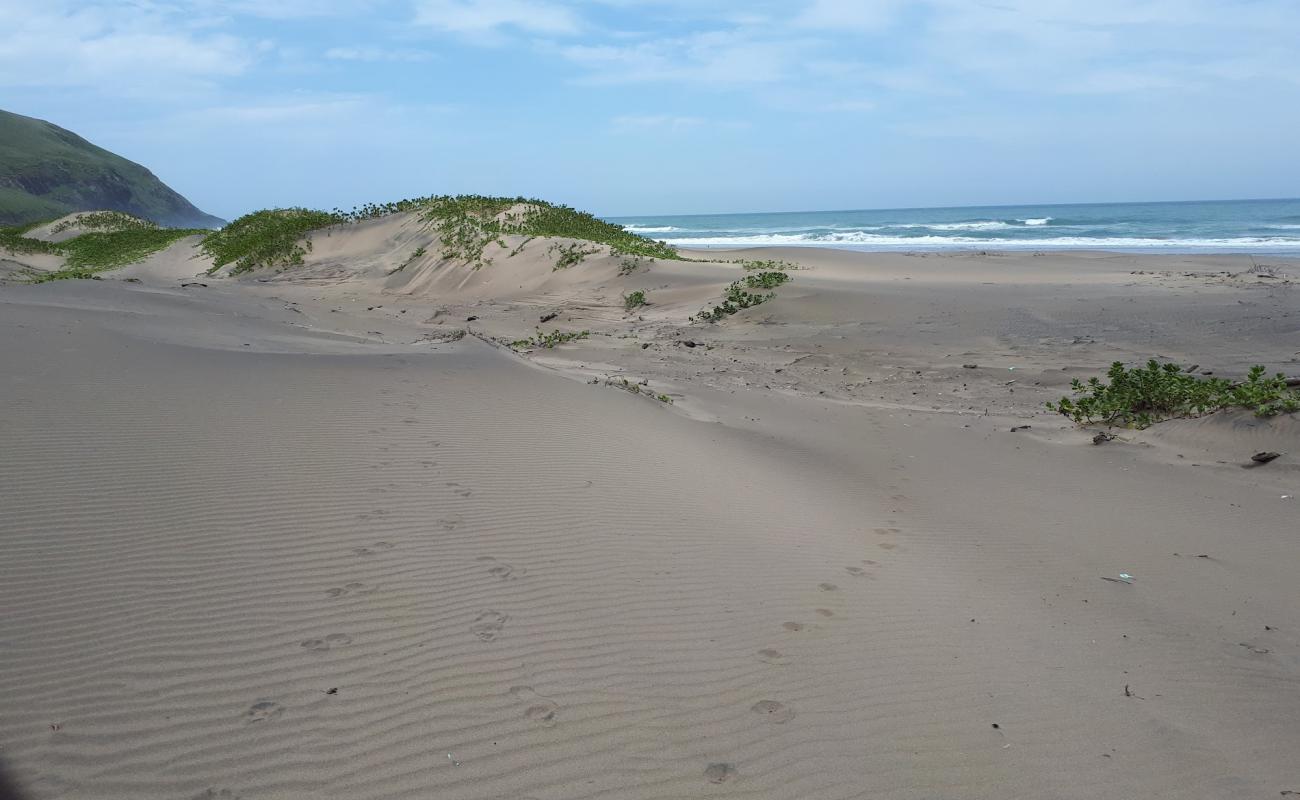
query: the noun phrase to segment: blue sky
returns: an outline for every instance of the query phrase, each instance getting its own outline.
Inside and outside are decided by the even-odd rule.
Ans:
[[[205,210],[230,218],[259,207],[298,205],[329,208],[429,194],[466,192],[538,196],[606,215],[1295,196],[1300,188],[1300,3],[1295,0],[676,0],[143,0],[102,3],[50,0],[0,0],[0,107],[55,122],[149,167]]]

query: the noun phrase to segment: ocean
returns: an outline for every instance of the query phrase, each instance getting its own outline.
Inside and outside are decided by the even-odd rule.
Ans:
[[[1101,249],[1132,252],[1237,252],[1300,255],[1300,200],[1265,200],[1004,206],[878,210],[619,217],[608,220],[632,231],[682,247],[817,246],[860,250],[1023,249]]]

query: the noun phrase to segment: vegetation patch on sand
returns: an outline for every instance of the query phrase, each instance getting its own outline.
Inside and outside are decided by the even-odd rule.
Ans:
[[[574,332],[562,332],[557,329],[546,335],[539,328],[533,337],[510,342],[510,348],[539,348],[550,349],[567,342],[585,339],[590,336],[590,332],[586,330]]]
[[[57,244],[29,238],[24,235],[39,224],[0,229],[0,248],[21,254],[48,254],[64,256],[66,262],[61,269],[47,272],[34,271],[28,272],[28,281],[38,283],[60,280],[93,278],[96,273],[136,263],[166,248],[176,241],[191,235],[206,233],[204,229],[184,229],[162,228],[153,223],[119,212],[102,212],[83,215],[66,221],[55,227],[54,232],[60,232],[77,225],[91,227],[92,231]]]
[[[261,267],[285,267],[300,264],[311,245],[304,237],[313,230],[346,223],[357,223],[401,212],[417,213],[439,234],[442,259],[464,262],[478,268],[493,263],[485,251],[494,243],[504,249],[506,236],[566,238],[607,245],[623,256],[678,259],[677,251],[668,245],[638,235],[573,208],[531,198],[470,195],[437,195],[379,204],[368,204],[349,210],[320,211],[302,208],[263,210],[241,217],[208,237],[202,248],[214,258],[214,271],[230,263],[235,265],[231,272],[237,274]],[[598,251],[587,244],[554,245],[551,252],[557,256],[555,269],[570,267]]]
[[[24,234],[43,223],[34,223],[26,225],[18,226],[0,227],[0,250],[16,254],[58,254],[62,253],[61,246],[41,240],[27,238]]]
[[[1095,377],[1085,383],[1075,379],[1071,385],[1075,398],[1064,397],[1057,403],[1047,403],[1047,407],[1068,417],[1079,424],[1100,422],[1113,426],[1144,428],[1166,419],[1195,417],[1230,408],[1247,408],[1261,417],[1300,411],[1300,392],[1289,387],[1287,377],[1281,373],[1268,377],[1264,366],[1254,366],[1244,381],[1234,383],[1225,379],[1199,377],[1175,363],[1162,364],[1151,358],[1144,367],[1127,368],[1122,362],[1115,362],[1108,371],[1109,383]]]
[[[107,270],[138,262],[188,236],[206,233],[204,229],[184,229],[158,228],[146,223],[147,227],[131,227],[120,230],[88,233],[62,243],[61,247],[67,258],[67,267],[72,269]]]
[[[772,271],[792,271],[806,269],[807,268],[792,262],[781,260],[740,260],[738,263],[747,271],[757,271],[761,270]]]
[[[505,248],[504,236],[566,238],[607,245],[623,254],[674,259],[678,257],[676,251],[666,244],[640,236],[570,207],[530,198],[512,198],[471,195],[436,196],[378,207],[421,211],[425,219],[432,223],[442,240],[444,258],[464,261],[480,267],[492,261],[484,255],[485,247],[494,242]],[[597,251],[580,245],[569,245],[557,257],[556,270],[571,266]]]
[[[636,290],[624,295],[623,296],[625,310],[631,311],[636,308],[648,305],[647,294],[644,290]]]
[[[311,231],[348,221],[343,214],[300,208],[264,210],[248,214],[207,235],[200,248],[214,260],[209,275],[228,265],[232,265],[231,274],[239,274],[261,267],[286,267],[302,264],[305,255],[311,248],[311,242],[305,238]]]
[[[728,285],[722,302],[691,317],[692,321],[715,323],[742,310],[759,305],[772,299],[776,296],[774,292],[759,293],[748,290],[758,288],[772,289],[793,280],[788,274],[778,271],[769,271],[749,275]]]
[[[157,229],[159,226],[151,222],[120,211],[103,211],[71,215],[57,224],[51,227],[50,234],[56,234],[61,233],[75,227],[79,227],[94,231],[117,231],[137,229]]]

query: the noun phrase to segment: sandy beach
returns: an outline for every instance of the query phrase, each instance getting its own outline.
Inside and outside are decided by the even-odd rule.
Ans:
[[[647,261],[629,269],[607,248],[558,270],[548,241],[508,238],[490,266],[445,264],[415,215],[399,214],[315,233],[304,265],[210,277],[190,239],[100,279],[0,284],[0,542],[0,756],[34,800],[272,799],[890,798],[1274,798],[1300,790],[1300,419],[1231,412],[1122,431],[1109,443],[1043,406],[1116,361],[1171,360],[1236,380],[1254,364],[1300,377],[1300,260],[1102,253],[867,253],[801,248],[683,253],[706,261]],[[687,321],[746,273],[735,259],[782,259],[799,267],[772,300],[713,324]],[[589,333],[557,348],[507,346],[540,330]],[[649,304],[626,311],[624,295],[639,289]],[[1249,456],[1264,449],[1284,455],[1260,467]]]

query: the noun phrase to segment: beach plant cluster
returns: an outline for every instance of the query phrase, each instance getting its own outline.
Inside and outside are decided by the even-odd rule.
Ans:
[[[342,221],[357,222],[400,212],[418,212],[431,223],[443,239],[445,258],[482,266],[491,262],[483,254],[487,246],[494,242],[505,248],[504,236],[568,238],[612,246],[622,253],[655,258],[678,258],[676,250],[667,244],[643,237],[584,212],[533,198],[474,195],[435,195],[381,204],[368,204],[346,212],[333,211]]]
[[[1107,374],[1108,382],[1095,377],[1085,383],[1078,380],[1071,382],[1074,398],[1064,397],[1057,403],[1047,403],[1047,407],[1068,417],[1079,424],[1097,423],[1141,429],[1166,419],[1195,417],[1230,408],[1248,408],[1260,417],[1300,411],[1300,392],[1288,387],[1287,377],[1280,373],[1269,377],[1264,366],[1253,366],[1244,381],[1234,383],[1225,379],[1201,377],[1175,363],[1161,364],[1152,358],[1145,366],[1128,368],[1121,362],[1114,362]]]
[[[663,392],[657,394],[647,387],[648,382],[637,383],[629,380],[625,377],[620,377],[616,380],[607,376],[604,381],[605,385],[620,389],[636,395],[644,395],[666,404],[674,404],[672,398]]]
[[[70,216],[52,227],[49,233],[56,234],[61,233],[75,227],[79,227],[95,231],[115,231],[135,229],[158,229],[158,225],[150,221],[138,218],[124,212],[116,211],[103,211],[86,213]]]
[[[403,270],[409,265],[426,254],[426,248],[422,246],[416,248],[410,255],[406,261],[388,272],[389,276]]]
[[[722,302],[691,317],[692,321],[715,323],[742,310],[759,305],[772,299],[776,296],[774,292],[759,293],[748,290],[758,288],[771,289],[793,280],[787,273],[776,271],[770,271],[747,276],[728,285]]]
[[[590,334],[588,330],[562,332],[557,329],[548,334],[544,332],[539,328],[533,337],[514,341],[509,344],[511,348],[539,348],[550,349],[569,342],[588,338]]]
[[[0,249],[16,254],[58,254],[62,252],[60,245],[36,239],[28,238],[25,234],[42,223],[41,222],[20,226],[0,227]]]
[[[58,280],[96,278],[96,273],[136,263],[165,248],[181,238],[208,232],[201,229],[182,229],[162,228],[118,211],[84,215],[70,224],[81,224],[89,217],[91,222],[85,227],[97,229],[62,242],[54,243],[29,238],[23,235],[43,223],[0,229],[0,248],[21,254],[48,254],[61,256],[66,260],[62,269],[50,271],[30,271],[26,277],[30,282],[41,283]],[[66,230],[72,225],[61,223],[57,228]]]
[[[616,246],[611,247],[611,255],[620,259],[619,270],[620,276],[627,276],[644,267],[649,267],[653,262],[652,258],[642,255],[634,253],[630,253]]]
[[[746,271],[777,271],[781,272],[804,269],[805,268],[790,261],[769,259],[770,260],[742,260],[738,262]]]
[[[644,290],[636,290],[623,295],[625,310],[631,311],[636,308],[648,305],[647,294]]]
[[[342,223],[346,218],[336,213],[300,208],[285,208],[264,210],[250,213],[207,235],[201,245],[202,250],[213,259],[213,265],[208,272],[213,273],[225,266],[232,265],[231,274],[240,274],[262,267],[288,267],[302,264],[306,254],[311,248],[311,242],[305,238],[311,231]]]
[[[269,209],[247,214],[208,236],[201,247],[213,260],[212,272],[233,263],[232,275],[263,267],[287,267],[301,264],[312,243],[304,237],[312,231],[336,225],[361,222],[400,212],[416,212],[440,236],[442,259],[461,262],[480,268],[493,262],[486,252],[492,243],[507,249],[505,236],[542,237],[568,238],[614,247],[627,254],[656,258],[678,258],[675,250],[667,245],[641,236],[574,209],[534,199],[467,195],[438,195],[380,204],[367,204],[348,211],[322,211],[303,208]],[[559,246],[556,269],[566,268],[599,251],[587,244]],[[516,255],[522,248],[522,244],[509,254]]]
[[[553,271],[568,268],[582,262],[589,255],[593,255],[599,252],[599,248],[584,244],[578,243],[562,244],[558,243],[552,244],[548,249],[548,253],[556,256],[556,261],[553,267]]]
[[[757,288],[772,289],[780,286],[790,281],[791,277],[787,273],[779,271],[765,271],[754,274],[746,275],[744,279],[745,285],[749,288]]]
[[[72,269],[85,269],[101,271],[117,268],[141,261],[149,256],[166,248],[178,240],[189,236],[208,233],[203,229],[185,229],[161,228],[147,224],[139,227],[130,227],[102,232],[91,232],[60,243],[61,249],[66,258],[66,267]]]

